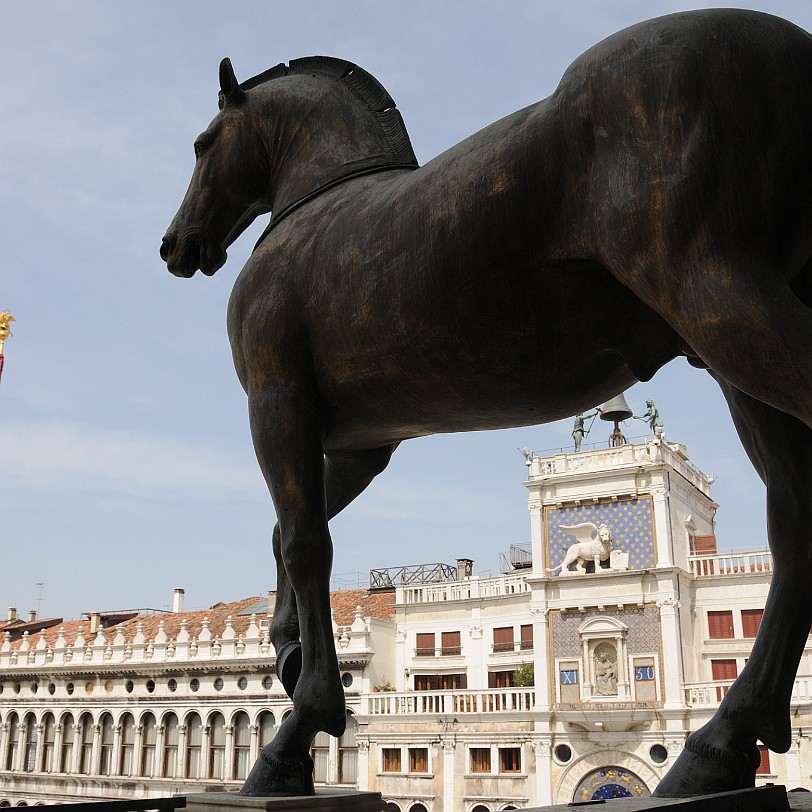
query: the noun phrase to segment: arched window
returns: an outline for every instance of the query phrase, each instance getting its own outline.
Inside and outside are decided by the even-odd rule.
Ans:
[[[275,719],[273,715],[270,711],[264,711],[258,716],[259,740],[259,744],[260,748],[271,742],[275,733]]]
[[[428,812],[427,808],[424,804],[420,803],[416,803],[410,807],[409,812]]]
[[[66,773],[72,772],[73,750],[75,731],[74,719],[70,713],[65,713],[61,719],[62,735],[62,741],[59,762],[59,772]]]
[[[209,718],[209,777],[216,780],[223,780],[224,776],[225,758],[225,721],[223,715],[218,712],[214,712]]]
[[[145,713],[141,720],[142,731],[141,768],[139,774],[143,777],[153,777],[155,768],[155,756],[157,740],[157,734],[155,718],[151,713]]]
[[[311,754],[314,764],[314,782],[319,783],[327,783],[328,779],[329,750],[330,744],[330,735],[323,731],[319,731],[316,735],[311,748]]]
[[[471,812],[492,812],[486,805],[482,804],[476,804],[471,810]]]
[[[80,734],[79,739],[80,744],[79,767],[79,773],[87,775],[91,773],[91,763],[93,744],[93,724],[91,715],[87,713],[81,717],[79,725]]]
[[[135,729],[134,717],[131,714],[127,713],[122,716],[120,723],[121,727],[121,768],[120,766],[121,775],[126,777],[133,775],[134,761]]]
[[[179,731],[178,719],[174,713],[169,713],[164,716],[163,722],[164,728],[164,754],[162,774],[164,778],[174,778],[179,776],[178,765]]]
[[[191,713],[186,718],[186,722],[187,732],[186,736],[187,754],[187,773],[186,777],[190,779],[200,778],[202,737],[202,725],[200,717],[197,713]]]
[[[7,721],[8,725],[8,739],[6,757],[6,761],[4,768],[9,771],[15,769],[16,755],[19,745],[19,738],[20,732],[19,727],[18,718],[16,713],[11,713],[8,717]]]
[[[401,812],[401,810],[397,803],[393,802],[388,802],[384,808],[384,812]]]
[[[339,783],[355,784],[357,780],[358,753],[356,736],[357,730],[357,723],[352,713],[347,712],[347,719],[345,731],[338,741],[338,767],[339,771],[338,778]]]
[[[99,772],[101,775],[108,776],[113,774],[113,746],[114,730],[113,719],[110,713],[105,713],[102,717],[100,725],[100,765]]]
[[[249,765],[250,753],[250,734],[249,719],[247,714],[243,712],[238,712],[233,719],[233,732],[234,756],[233,775],[235,779],[243,780],[247,777]]]
[[[36,720],[33,713],[29,713],[25,716],[21,731],[21,741],[24,748],[23,766],[23,770],[29,772],[35,771],[36,767],[37,734],[36,725]]]
[[[53,714],[49,712],[43,718],[43,761],[42,768],[44,772],[49,773],[56,770],[55,753],[56,729],[56,722]]]

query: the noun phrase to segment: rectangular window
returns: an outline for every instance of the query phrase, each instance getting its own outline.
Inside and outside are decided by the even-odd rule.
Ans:
[[[456,673],[454,674],[418,674],[414,676],[414,686],[416,691],[431,691],[444,690],[467,689],[467,675],[464,673]]]
[[[500,671],[496,672],[488,672],[488,687],[494,689],[514,687],[515,683],[515,671]]]
[[[756,775],[768,775],[772,774],[770,759],[770,752],[766,746],[762,745],[758,745],[760,757],[760,763],[756,771]]]
[[[491,752],[490,748],[472,748],[470,749],[471,769],[471,773],[491,773]]]
[[[413,773],[428,773],[428,748],[409,748],[409,771]]]
[[[708,626],[710,639],[732,639],[734,635],[732,611],[708,611]]]
[[[493,628],[493,651],[497,652],[514,651],[514,631],[513,627]]]
[[[451,632],[442,632],[441,637],[441,654],[446,656],[461,655],[461,636],[459,631],[453,631]]]
[[[750,609],[748,610],[742,610],[741,615],[742,619],[743,637],[748,638],[756,638],[760,626],[764,609]]]
[[[499,748],[500,773],[516,773],[521,772],[521,748]]]
[[[434,633],[417,633],[416,652],[416,656],[435,656],[435,637]]]
[[[399,748],[382,748],[382,772],[401,772],[401,752]]]
[[[736,659],[725,659],[723,660],[711,660],[712,678],[715,681],[724,681],[733,680],[738,676]],[[716,688],[717,700],[721,701],[729,689],[729,686],[719,686]]]
[[[532,650],[534,646],[533,637],[533,625],[530,624],[520,626],[520,646],[521,650]]]

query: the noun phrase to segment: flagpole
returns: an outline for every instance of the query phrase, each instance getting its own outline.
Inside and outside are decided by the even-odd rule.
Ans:
[[[2,311],[0,314],[0,379],[2,379],[2,374],[4,363],[4,345],[7,338],[12,335],[9,325],[11,321],[16,321],[9,311]]]

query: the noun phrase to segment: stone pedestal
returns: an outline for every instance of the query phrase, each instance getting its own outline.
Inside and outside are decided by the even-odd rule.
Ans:
[[[279,812],[380,812],[386,807],[380,793],[338,789],[324,789],[318,788],[314,796],[282,797],[244,797],[235,792],[216,792],[187,795],[187,812]]]

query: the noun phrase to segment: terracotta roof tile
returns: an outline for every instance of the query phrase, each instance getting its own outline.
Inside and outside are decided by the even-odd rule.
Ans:
[[[140,624],[144,636],[148,641],[155,637],[162,621],[167,639],[176,639],[184,619],[190,637],[196,637],[200,634],[203,620],[207,617],[212,638],[221,638],[226,627],[226,619],[231,616],[233,629],[237,636],[245,634],[250,622],[250,610],[256,612],[258,618],[267,617],[267,612],[257,611],[267,606],[267,596],[254,596],[237,601],[217,604],[210,608],[176,613],[168,612],[140,615],[103,630],[102,634],[108,642],[112,642],[120,630],[128,642],[132,641]],[[355,617],[356,607],[361,606],[361,618],[373,617],[384,620],[393,619],[395,592],[370,593],[365,589],[338,591],[331,593],[331,605],[333,609],[335,622],[340,626],[350,625]],[[67,645],[72,645],[80,631],[86,643],[91,645],[97,634],[90,632],[90,623],[87,619],[59,622],[45,629],[45,643],[51,648],[57,640],[61,629]],[[29,645],[33,648],[37,646],[41,632],[37,631],[28,636]],[[22,644],[23,638],[11,641],[12,648],[17,649]],[[0,643],[2,643],[2,628],[0,628]]]

